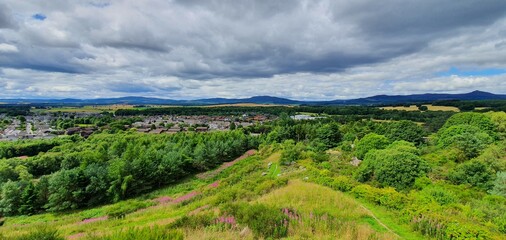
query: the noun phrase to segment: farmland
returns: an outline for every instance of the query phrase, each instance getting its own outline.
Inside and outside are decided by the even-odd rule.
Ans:
[[[446,111],[457,112],[461,111],[456,107],[450,106],[435,106],[431,104],[425,104],[421,106],[426,106],[428,109],[428,111]],[[410,105],[409,107],[405,106],[395,106],[381,107],[381,109],[386,110],[390,110],[409,111],[420,111],[417,105]]]

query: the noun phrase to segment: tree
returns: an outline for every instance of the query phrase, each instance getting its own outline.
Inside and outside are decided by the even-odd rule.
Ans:
[[[324,144],[327,148],[331,148],[337,146],[341,140],[342,136],[342,135],[339,129],[339,125],[337,123],[333,122],[334,123],[325,124],[317,128],[316,135],[318,140]]]
[[[493,138],[485,132],[479,128],[471,125],[460,124],[458,125],[453,125],[447,128],[440,130],[438,134],[438,145],[443,148],[454,147],[462,151],[468,159],[476,157],[490,144],[493,142]]]
[[[496,179],[495,179],[493,188],[490,191],[491,194],[493,194],[501,196],[506,197],[506,172],[498,172],[496,175]]]
[[[83,180],[81,172],[79,169],[72,169],[70,170],[63,170],[59,171],[52,176],[49,181],[49,197],[47,207],[50,211],[60,211],[64,210],[75,209],[82,206],[85,190],[83,184]]]
[[[422,105],[418,107],[418,110],[421,111],[428,111],[428,107],[424,105]]]
[[[19,208],[21,204],[21,194],[22,196],[21,187],[19,183],[20,182],[15,182],[8,180],[10,181],[8,181],[2,185],[1,190],[0,211],[5,215],[10,216],[10,215],[14,215],[19,213]]]
[[[492,181],[494,177],[494,173],[490,170],[486,164],[478,160],[472,160],[462,164],[458,166],[452,171],[450,172],[448,177],[451,182],[455,184],[467,184],[486,190],[490,189],[493,185]]]
[[[415,144],[419,144],[423,142],[423,137],[427,135],[423,127],[411,121],[404,120],[388,123],[384,134],[389,140],[395,141],[402,140],[415,143]]]
[[[382,135],[380,135],[373,133],[371,133],[366,135],[361,139],[359,140],[355,147],[355,152],[356,156],[360,159],[363,159],[367,153],[371,150],[376,149],[382,149],[388,146],[389,142],[389,139]]]
[[[283,150],[281,154],[280,163],[286,165],[288,165],[300,159],[303,150],[303,146],[300,142],[296,144],[295,145],[295,141],[291,140],[287,140],[283,142],[282,146]]]
[[[454,115],[448,119],[444,125],[441,130],[443,130],[452,126],[459,125],[469,125],[477,128],[487,133],[492,136],[495,131],[495,127],[490,117],[484,114],[471,112],[467,112],[463,113],[459,113]]]
[[[235,122],[232,121],[230,124],[229,129],[231,130],[235,130],[236,129],[236,125]]]
[[[21,197],[20,205],[19,209],[19,213],[22,214],[30,215],[36,212],[36,203],[37,197],[34,184],[32,182],[28,182],[22,192]]]
[[[420,177],[425,176],[429,169],[427,162],[411,152],[404,151],[397,149],[388,148],[388,149],[370,151],[366,156],[359,169],[356,175],[357,180],[363,182],[371,180],[376,180],[383,186],[390,186],[400,190],[410,189],[414,184],[416,179]]]

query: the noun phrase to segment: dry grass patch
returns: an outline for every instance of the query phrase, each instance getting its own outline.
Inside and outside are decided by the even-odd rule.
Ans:
[[[347,196],[340,192],[333,191],[332,189],[312,183],[304,182],[300,180],[295,180],[290,182],[287,186],[274,191],[258,199],[257,202],[277,207],[287,212],[290,218],[289,237],[295,239],[304,239],[308,238],[323,239],[395,239],[398,237],[375,222],[369,223],[373,216],[356,201],[351,197]]]
[[[457,112],[461,111],[456,107],[450,106],[435,106],[428,104],[424,104],[426,105],[422,105],[427,107],[429,111],[450,111]],[[391,110],[410,111],[419,111],[418,107],[415,105],[410,105],[409,107],[399,106],[394,106],[382,107],[379,109],[387,110]]]

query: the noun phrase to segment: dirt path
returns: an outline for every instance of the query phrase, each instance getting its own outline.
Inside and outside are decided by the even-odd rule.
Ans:
[[[249,150],[241,156],[232,161],[223,163],[219,168],[202,173],[196,175],[197,178],[204,179],[208,179],[213,177],[217,175],[224,170],[232,166],[239,161],[244,159],[256,153],[258,151],[254,150]]]
[[[377,218],[372,211],[365,207],[364,205],[360,204],[360,206],[370,214],[378,223],[391,233],[393,234],[399,238],[401,238],[401,237],[386,225]]]

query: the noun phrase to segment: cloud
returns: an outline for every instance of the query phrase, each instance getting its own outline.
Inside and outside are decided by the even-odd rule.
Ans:
[[[228,1],[160,0],[136,1],[132,0],[112,1],[55,1],[11,1],[0,7],[0,41],[17,49],[5,50],[6,46],[0,45],[0,56],[0,69],[4,69],[3,81],[7,81],[14,90],[0,93],[0,97],[30,94],[64,96],[65,91],[51,91],[49,86],[69,86],[67,93],[87,96],[122,96],[131,94],[180,98],[223,97],[246,97],[254,95],[271,95],[301,99],[327,99],[357,97],[401,91],[408,93],[421,90],[407,87],[409,83],[435,82],[433,91],[442,91],[444,82],[452,75],[442,77],[437,75],[454,67],[469,72],[477,72],[489,69],[506,69],[506,2],[501,0],[478,1],[468,0],[442,2],[434,0],[405,2],[400,0],[373,1],[369,0],[346,1],[316,0],[249,1],[243,0]],[[471,85],[457,83],[469,81],[465,78],[455,79],[455,89],[445,88],[451,91],[468,90]],[[494,76],[486,76],[471,86],[478,88],[497,80]],[[31,85],[36,85],[29,94],[22,91]],[[506,87],[492,90],[506,93]],[[81,84],[81,79],[94,84]]]
[[[1,4],[0,2],[0,29],[5,29],[17,27],[12,17],[10,10],[5,4]]]
[[[18,48],[14,45],[4,43],[0,43],[0,53],[13,53],[18,52]]]

